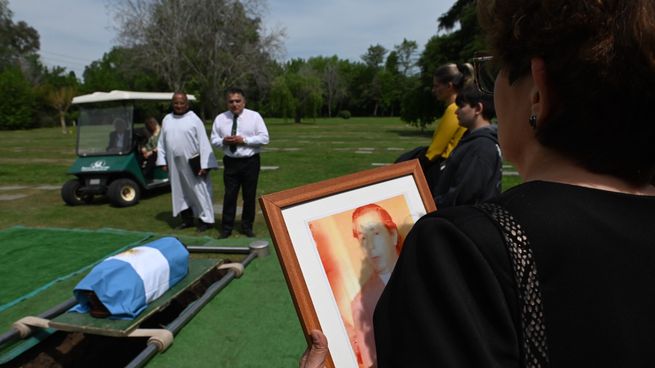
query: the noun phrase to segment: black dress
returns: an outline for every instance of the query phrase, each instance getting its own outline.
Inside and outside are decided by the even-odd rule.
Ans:
[[[520,185],[506,192],[495,201],[506,207],[523,228],[532,246],[542,292],[551,367],[652,367],[655,327],[655,197],[636,196],[549,182],[532,182]],[[378,303],[374,317],[379,367],[521,367],[519,322],[516,291],[510,261],[498,227],[483,212],[473,206],[444,209],[421,218],[409,234],[393,274]]]

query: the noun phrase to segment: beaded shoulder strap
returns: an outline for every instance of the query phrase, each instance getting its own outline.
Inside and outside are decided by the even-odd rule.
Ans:
[[[521,326],[525,367],[547,367],[549,363],[542,299],[536,266],[527,236],[520,225],[506,209],[500,205],[493,203],[486,203],[476,205],[498,223],[502,231],[507,249],[510,256],[518,291],[518,296],[521,316]]]

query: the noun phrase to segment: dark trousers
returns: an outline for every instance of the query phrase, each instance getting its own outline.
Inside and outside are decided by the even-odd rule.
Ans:
[[[234,158],[227,156],[223,156],[224,169],[223,176],[225,191],[223,203],[222,228],[225,231],[232,231],[234,227],[238,194],[240,189],[242,190],[243,206],[241,226],[242,230],[252,230],[255,215],[256,193],[258,178],[260,170],[260,156],[258,154],[247,158]]]
[[[147,179],[152,179],[153,177],[154,170],[156,166],[157,152],[155,152],[147,158],[143,160],[142,166],[144,177]]]

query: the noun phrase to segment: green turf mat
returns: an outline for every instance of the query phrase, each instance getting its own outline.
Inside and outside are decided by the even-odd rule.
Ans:
[[[79,230],[47,228],[28,228],[19,226],[0,230],[0,285],[0,312],[21,301],[25,297],[34,295],[56,281],[86,269],[92,264],[117,251],[131,245],[135,245],[152,237],[145,233],[125,232],[111,229],[91,230]]]
[[[166,352],[159,354],[149,362],[148,367],[265,367],[282,367],[297,366],[299,356],[305,348],[305,340],[272,244],[270,245],[271,256],[256,259],[246,268],[243,277],[234,280],[192,319],[175,338],[175,342]],[[0,313],[0,332],[6,331],[15,320],[28,315],[36,315],[70,298],[73,288],[86,273],[80,273],[54,284],[40,293]],[[246,246],[255,239],[239,237],[218,240],[210,236],[179,236],[180,240],[187,245],[226,246]],[[85,250],[95,233],[117,234],[119,246],[150,234],[107,229],[93,231],[83,231],[82,241],[75,242],[77,248]],[[57,249],[65,248],[68,241],[66,236],[60,236],[55,243],[54,238],[48,240]],[[12,272],[17,272],[18,265],[1,259],[2,271],[8,266]],[[38,256],[39,262],[34,262],[31,268],[40,268],[51,260]],[[54,229],[69,235],[79,236],[80,230]],[[101,254],[83,265],[91,265],[102,259],[107,254]],[[0,231],[3,241],[0,250],[12,240]],[[34,235],[49,229],[22,229]],[[237,262],[243,256],[230,254],[225,257]],[[62,252],[54,257],[65,257]],[[0,279],[4,290],[6,282]]]

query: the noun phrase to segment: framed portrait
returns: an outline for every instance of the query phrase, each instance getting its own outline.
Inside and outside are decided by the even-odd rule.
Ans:
[[[373,309],[390,275],[407,234],[412,226],[420,217],[436,208],[418,161],[413,160],[348,175],[262,196],[260,202],[280,260],[301,323],[306,334],[313,329],[321,329],[328,338],[330,352],[327,366],[348,367],[368,367],[376,360],[372,321]]]

